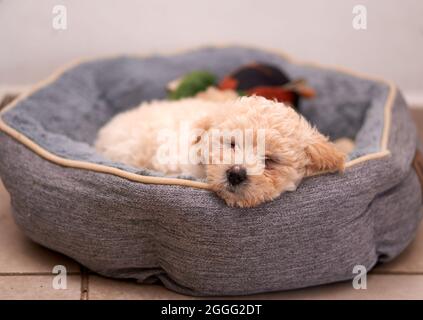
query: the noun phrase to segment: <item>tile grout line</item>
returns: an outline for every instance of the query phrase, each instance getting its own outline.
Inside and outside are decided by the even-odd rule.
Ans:
[[[50,272],[9,272],[1,273],[0,271],[0,277],[5,276],[5,277],[10,276],[49,276],[54,275]],[[73,272],[69,272],[66,274],[72,276],[79,275],[80,275],[80,272],[75,271]]]
[[[81,281],[81,291],[80,300],[89,300],[89,270],[85,268],[85,267],[81,265],[80,267],[81,273],[80,271]]]
[[[423,271],[399,271],[379,270],[370,271],[369,274],[380,275],[423,275]],[[0,272],[0,277],[5,276],[5,277],[10,276],[50,276],[53,274],[50,272]],[[81,272],[76,271],[68,272],[67,275],[73,276],[80,275],[82,280],[83,279],[88,286],[88,279],[90,271],[82,267],[81,268]]]
[[[369,272],[369,274],[378,275],[408,275],[412,276],[423,275],[423,271],[416,271],[412,272],[406,271],[391,271],[385,270],[387,271],[381,270],[379,271],[373,271]]]

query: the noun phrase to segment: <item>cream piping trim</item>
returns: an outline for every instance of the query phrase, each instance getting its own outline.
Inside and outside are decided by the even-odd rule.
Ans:
[[[132,173],[116,168],[84,161],[72,160],[56,156],[40,146],[33,141],[4,122],[1,115],[14,107],[20,102],[28,97],[36,91],[50,84],[60,77],[64,72],[84,62],[94,61],[99,58],[89,58],[87,59],[79,59],[58,69],[46,79],[36,84],[3,109],[0,113],[0,130],[4,132],[27,147],[38,155],[47,160],[65,167],[89,170],[101,173],[110,174],[136,182],[149,184],[177,185],[202,189],[211,189],[209,184],[185,179],[147,176]],[[389,92],[384,109],[384,125],[381,142],[381,151],[365,155],[347,162],[345,166],[346,169],[363,162],[375,159],[379,159],[390,155],[388,144],[392,113],[392,108],[396,93],[396,88],[394,84],[388,81],[378,78],[366,75],[340,67],[336,67],[322,66],[315,63],[305,62],[298,61],[284,53],[274,50],[262,49],[265,51],[274,53],[284,58],[291,63],[294,64],[322,69],[329,69],[348,74],[360,78],[383,83],[389,87]],[[186,50],[180,50],[166,55],[174,55],[192,50],[191,48]],[[221,49],[229,46],[226,45],[213,46]],[[146,54],[144,55],[132,55],[138,57],[146,57],[152,54]],[[113,55],[105,58],[111,58],[120,56],[122,55]],[[247,46],[237,45],[238,47],[253,48]]]

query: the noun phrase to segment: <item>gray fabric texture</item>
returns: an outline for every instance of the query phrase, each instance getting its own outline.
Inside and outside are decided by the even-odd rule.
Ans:
[[[295,192],[285,193],[274,201],[249,209],[231,208],[211,192],[188,187],[137,183],[116,176],[80,169],[66,168],[45,160],[6,134],[0,132],[0,176],[11,195],[14,218],[29,238],[49,248],[67,255],[94,271],[109,277],[136,279],[141,282],[161,281],[168,288],[191,295],[235,295],[291,289],[351,279],[354,265],[364,265],[369,269],[379,262],[389,261],[400,253],[414,237],[421,214],[421,193],[417,176],[411,165],[417,145],[417,134],[402,96],[398,92],[394,103],[389,139],[390,156],[361,163],[346,170],[344,174],[328,174],[305,179]],[[305,77],[317,91],[318,97],[301,103],[301,112],[324,133],[334,138],[348,136],[356,139],[357,146],[350,158],[378,151],[382,135],[384,106],[389,91],[386,85],[333,71],[291,64],[279,56],[259,50],[232,47],[221,49],[209,48],[169,57],[156,56],[147,58],[124,57],[84,63],[68,71],[53,83],[33,94],[2,116],[5,122],[54,154],[67,158],[105,164],[133,172],[139,169],[111,162],[97,154],[91,146],[99,127],[116,113],[149,99],[165,97],[164,84],[190,70],[207,69],[221,76],[238,66],[253,61],[272,63],[282,67],[293,77]],[[143,174],[160,175],[147,170],[141,170]]]

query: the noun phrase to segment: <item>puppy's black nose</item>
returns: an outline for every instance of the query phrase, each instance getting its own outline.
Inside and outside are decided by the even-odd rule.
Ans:
[[[232,186],[234,186],[238,185],[247,179],[247,173],[246,169],[238,165],[236,165],[227,170],[226,174],[229,182]]]

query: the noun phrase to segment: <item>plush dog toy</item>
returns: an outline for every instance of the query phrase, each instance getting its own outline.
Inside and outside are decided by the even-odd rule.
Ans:
[[[264,97],[268,99],[287,103],[297,109],[300,97],[310,98],[315,95],[314,90],[307,86],[304,79],[300,79],[292,81],[288,77],[283,71],[274,66],[265,64],[253,63],[242,67],[225,77],[223,79],[219,84],[219,89],[233,89],[245,95],[255,95]]]

